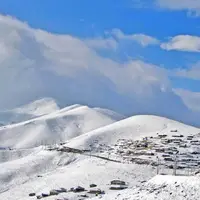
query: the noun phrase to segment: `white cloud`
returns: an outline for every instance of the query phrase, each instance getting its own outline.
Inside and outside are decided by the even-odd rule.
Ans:
[[[169,42],[163,43],[161,44],[161,48],[169,51],[172,50],[182,51],[195,52],[200,52],[200,37],[188,35],[179,35],[172,38],[171,38]]]
[[[36,30],[17,20],[9,17],[0,16],[0,92],[1,96],[0,101],[0,109],[11,108],[42,97],[51,97],[65,104],[72,104],[77,103],[95,106],[105,107],[127,114],[137,113],[162,115],[181,120],[195,122],[192,117],[188,118],[189,112],[180,98],[173,92],[165,70],[157,66],[138,60],[121,63],[112,60],[99,55],[88,43],[88,41],[82,40],[69,35],[61,35],[53,34],[40,30]],[[96,40],[92,39],[94,44]]]
[[[97,49],[111,49],[116,50],[118,46],[118,45],[117,41],[112,38],[99,38],[101,37],[93,39],[88,39],[84,40],[87,45],[92,48]]]
[[[191,66],[190,68],[186,69],[181,69],[175,70],[175,74],[176,76],[188,78],[196,80],[200,80],[200,62],[197,62],[197,63]]]
[[[183,101],[188,108],[194,111],[200,111],[200,92],[192,92],[187,90],[181,89],[174,89],[174,92],[178,95],[183,99]]]
[[[198,0],[156,0],[156,3],[159,7],[173,10],[185,10],[191,12],[189,13],[193,12],[196,13],[196,16],[200,16],[200,1]]]
[[[159,40],[158,40],[155,38],[154,37],[143,34],[131,34],[129,35],[122,32],[121,30],[117,29],[113,29],[111,33],[118,39],[125,40],[129,40],[134,41],[138,43],[144,47],[151,45],[155,45],[159,44]]]

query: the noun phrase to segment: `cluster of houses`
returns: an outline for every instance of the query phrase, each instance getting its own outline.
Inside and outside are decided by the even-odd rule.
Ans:
[[[83,199],[85,199],[89,197],[89,195],[92,195],[97,196],[105,194],[106,193],[102,190],[98,188],[96,184],[90,184],[89,187],[89,189],[87,190],[83,187],[80,186],[74,187],[68,190],[64,188],[54,189],[49,191],[49,192],[38,194],[34,193],[34,192],[29,194],[29,197],[36,197],[36,199],[42,199],[46,197],[55,196],[57,196],[62,193],[73,193],[77,194],[77,197],[82,200]],[[109,189],[112,190],[123,190],[128,188],[128,186],[126,182],[119,180],[112,180],[109,185],[110,185]],[[67,200],[69,198],[65,198],[61,200]],[[60,200],[62,199],[60,198],[56,200]]]
[[[114,145],[108,146],[104,144],[100,144],[96,141],[91,145],[90,149],[86,150],[82,150],[70,148],[62,145],[58,147],[50,149],[48,150],[54,150],[74,153],[85,154],[87,155],[89,151],[90,152],[96,153],[99,155],[104,155],[108,154],[108,158],[114,158],[121,162],[126,162],[131,163],[151,165],[156,166],[161,165],[165,167],[170,169],[174,168],[175,163],[178,170],[179,169],[193,169],[198,170],[198,166],[200,165],[200,134],[195,135],[189,134],[185,135],[181,134],[178,130],[171,130],[170,133],[165,134],[161,133],[158,133],[153,136],[144,137],[140,140],[123,139],[119,139]]]
[[[135,140],[137,141],[131,140],[121,139],[117,141],[117,142],[114,146],[113,154],[117,154],[119,158],[123,158],[123,162],[131,162],[139,164],[145,164],[149,165],[149,164],[154,166],[161,165],[165,167],[170,169],[174,168],[175,162],[177,169],[187,169],[185,168],[197,169],[200,164],[200,137],[197,135],[189,135],[183,136],[185,135],[180,134],[178,130],[171,130],[171,134],[160,134],[158,133],[154,136],[149,137],[145,137],[140,140]]]

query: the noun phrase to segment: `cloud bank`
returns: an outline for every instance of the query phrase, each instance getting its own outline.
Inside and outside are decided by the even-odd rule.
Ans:
[[[164,69],[149,63],[146,63],[140,60],[132,60],[120,63],[99,54],[96,48],[106,49],[109,42],[111,49],[115,48],[115,44],[109,40],[94,38],[87,40],[74,37],[70,35],[61,35],[49,33],[45,31],[33,29],[26,24],[10,17],[0,16],[0,92],[1,96],[0,101],[0,109],[10,109],[43,97],[50,97],[55,99],[64,105],[68,105],[76,103],[109,108],[127,115],[138,114],[155,114],[164,116],[190,123],[197,124],[196,116],[183,102],[180,96],[174,93],[168,77],[168,72]],[[148,39],[143,44],[155,43]]]

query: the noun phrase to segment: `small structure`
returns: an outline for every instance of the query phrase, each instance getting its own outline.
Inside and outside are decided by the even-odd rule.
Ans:
[[[172,138],[171,141],[174,142],[183,142],[183,140],[181,139],[176,138]]]
[[[173,158],[169,157],[165,157],[164,160],[166,161],[173,162],[175,160]]]
[[[123,181],[119,180],[113,180],[112,182],[111,180],[111,185],[125,185],[127,184]]]
[[[165,149],[163,148],[157,148],[154,150],[158,153],[162,153],[165,152]]]
[[[46,197],[51,196],[47,193],[42,193],[42,197]]]
[[[150,156],[154,156],[155,154],[154,153],[150,151],[147,151],[143,153],[143,155]]]
[[[100,189],[96,188],[94,189],[89,190],[89,192],[88,193],[97,195],[106,193]]]
[[[163,139],[161,139],[161,143],[164,144],[168,144],[172,142],[174,140],[165,138]]]
[[[171,132],[178,132],[178,130],[171,130]]]
[[[29,196],[32,196],[30,197],[37,195],[34,193],[30,193]]]
[[[111,190],[123,190],[129,188],[125,185],[114,185],[109,188]]]
[[[58,195],[60,193],[56,190],[51,190],[50,192],[50,196],[53,195]]]
[[[72,191],[76,193],[80,192],[84,192],[85,190],[86,189],[80,186],[79,186],[75,188],[71,188],[71,192]]]
[[[180,144],[182,142],[178,141],[175,141],[172,143],[176,144]]]
[[[196,155],[200,154],[200,152],[196,151],[192,151],[191,154]]]
[[[112,181],[111,182],[111,187],[108,189],[113,190],[122,190],[128,188],[125,182],[120,180],[114,180]]]
[[[57,189],[55,190],[59,193],[63,193],[67,192],[67,189],[63,188],[59,188],[61,189]]]
[[[90,188],[93,188],[98,186],[95,184],[90,184]]]
[[[165,152],[164,150],[165,154],[173,155],[175,153],[173,151],[169,150],[165,150]]]
[[[180,144],[180,147],[185,148],[187,147],[187,144]]]
[[[165,134],[159,134],[158,137],[161,138],[166,138],[168,136]]]
[[[187,135],[187,140],[192,140],[194,136],[193,135],[189,135],[188,137]]]
[[[79,196],[82,197],[87,198],[90,197],[85,194]],[[65,200],[65,199],[64,198],[64,200]]]
[[[170,157],[170,155],[168,154],[163,154],[162,156],[163,158]]]
[[[172,135],[172,137],[179,138],[183,138],[185,136],[181,134],[175,134],[177,135]]]

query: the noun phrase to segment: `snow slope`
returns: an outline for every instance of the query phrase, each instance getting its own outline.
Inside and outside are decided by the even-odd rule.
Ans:
[[[25,148],[37,146],[41,144],[52,144],[58,142],[65,141],[78,136],[82,134],[93,130],[100,127],[110,124],[119,120],[123,119],[125,117],[111,111],[107,111],[103,109],[96,109],[90,108],[86,106],[77,105],[73,105],[56,111],[52,113],[48,114],[23,122],[16,124],[8,125],[4,127],[0,127],[0,147],[6,147]]]
[[[61,154],[61,152],[48,152],[40,148],[36,148],[31,155],[26,156],[20,159],[6,163],[0,164],[1,169],[0,176],[0,199],[7,200],[25,200],[29,199],[28,194],[34,192],[38,195],[43,193],[47,193],[51,190],[63,187],[69,190],[72,187],[81,186],[88,190],[90,184],[95,183],[100,189],[105,191],[105,195],[96,197],[93,195],[89,195],[88,199],[96,200],[100,198],[103,200],[109,200],[113,199],[122,200],[126,199],[129,200],[150,200],[161,199],[166,200],[170,199],[177,200],[199,200],[200,182],[199,177],[189,176],[184,176],[156,175],[156,171],[154,167],[142,165],[118,163],[110,162],[96,158],[83,156],[84,155],[79,156],[71,154]],[[128,189],[121,191],[109,191],[110,181],[117,179],[124,180],[128,184]],[[64,193],[55,197],[58,199],[62,199],[66,198],[72,200],[76,200],[80,198],[79,193]],[[47,200],[55,200],[54,196],[44,198]],[[88,194],[86,192],[81,194]]]
[[[45,151],[43,147],[36,147],[38,148],[33,148],[26,156],[25,154],[18,157],[18,159],[14,159],[0,164],[1,169],[0,174],[0,193],[19,184],[23,184],[28,181],[44,173],[47,173],[55,169],[60,165],[64,165],[69,162],[70,163],[72,159],[73,161],[73,156],[69,156],[65,154],[59,152],[55,152]]]
[[[27,200],[29,193],[34,192],[37,194],[48,193],[50,190],[63,187],[69,189],[72,187],[82,186],[89,190],[90,183],[95,183],[100,188],[108,193],[109,191],[109,184],[111,180],[118,179],[126,180],[130,187],[134,187],[142,181],[146,181],[156,174],[152,167],[109,162],[96,158],[92,158],[84,156],[74,156],[70,154],[64,155],[66,156],[51,152],[47,153],[44,151],[40,151],[34,155],[25,157],[17,161],[13,161],[9,163],[0,165],[2,169],[2,173],[0,173],[0,180],[2,180],[2,176],[7,176],[8,174],[13,178],[12,181],[2,182],[0,186],[1,190],[6,192],[0,193],[0,199],[9,200]],[[70,193],[66,194],[62,194],[57,197],[56,198],[66,197],[72,200],[78,199],[79,194]],[[47,200],[55,200],[56,197],[48,197]],[[42,177],[37,177],[38,173]],[[96,195],[92,195],[90,197],[92,198]],[[62,155],[64,159],[60,159]],[[2,188],[1,188],[3,184],[5,186]],[[17,173],[14,172],[16,169]],[[44,160],[42,161],[42,156]]]
[[[102,200],[108,200],[112,199],[125,200],[123,199],[130,200],[156,200],[154,199],[163,200],[199,200],[200,192],[200,180],[198,177],[190,176],[165,176],[159,175],[154,177],[145,184],[139,187],[133,189],[115,193],[116,194],[110,194],[103,196]],[[99,198],[95,198],[93,199],[97,199]]]
[[[13,123],[17,123],[34,118],[40,116],[54,112],[60,109],[58,105],[54,99],[48,98],[44,98],[35,101],[28,104],[11,110],[1,111],[0,114],[0,124],[5,125]]]
[[[79,148],[88,149],[91,145],[95,143],[96,147],[100,144],[112,145],[115,144],[118,139],[124,139],[129,140],[127,139],[135,140],[142,139],[142,137],[155,136],[157,133],[170,135],[174,134],[170,130],[178,130],[179,133],[184,135],[195,134],[199,133],[200,129],[183,124],[166,118],[162,117],[147,115],[137,115],[139,116],[134,116],[117,122],[101,128],[97,129],[74,139],[70,140],[67,146],[75,148]]]
[[[200,188],[199,177],[192,177],[156,176],[156,167],[144,164],[138,165],[134,163],[114,162],[111,160],[106,160],[99,157],[94,157],[90,154],[81,154],[56,151],[49,151],[42,147],[38,147],[27,150],[16,156],[17,149],[8,152],[15,155],[12,160],[7,157],[1,160],[0,165],[0,199],[7,200],[26,200],[32,198],[27,196],[34,191],[36,194],[47,193],[52,189],[57,189],[61,187],[69,189],[80,185],[89,190],[89,184],[93,183],[97,184],[100,189],[104,190],[106,194],[101,197],[102,200],[107,200],[116,199],[121,200],[125,199],[129,200],[141,200],[166,199],[181,200],[198,199]],[[105,144],[110,145],[114,144],[119,139],[129,139],[136,140],[146,136],[152,136],[158,133],[172,135],[172,130],[176,130],[183,135],[195,134],[199,133],[199,129],[171,120],[161,117],[144,115],[142,116],[136,116],[113,123],[111,122],[122,117],[107,110],[94,109],[79,105],[75,105],[38,118],[33,120],[27,121],[36,124],[31,128],[37,131],[36,127],[42,123],[46,125],[48,121],[59,121],[59,125],[61,119],[65,121],[63,126],[68,126],[73,133],[73,137],[64,145],[79,148],[87,148],[93,145]],[[115,179],[119,179],[127,182],[129,189],[122,191],[113,191],[109,190],[109,182]],[[14,137],[11,133],[18,131],[23,131],[27,122],[14,125],[10,125],[4,129],[11,129],[10,135]],[[67,198],[71,200],[82,199],[75,193],[64,193],[55,197],[59,199]],[[110,122],[111,124],[86,133],[90,129],[95,126],[97,127]],[[25,136],[26,130],[23,136],[19,134],[25,145],[29,144]],[[41,141],[42,134],[46,133],[50,135],[53,133],[42,131],[38,135]],[[15,136],[16,146],[23,146]],[[90,194],[88,199],[100,199]],[[44,198],[47,200],[55,200],[54,196]],[[74,122],[78,122],[78,128],[72,125]],[[86,134],[79,135],[77,131],[81,131]],[[59,130],[56,134],[61,134]],[[105,115],[108,111],[108,116]]]

